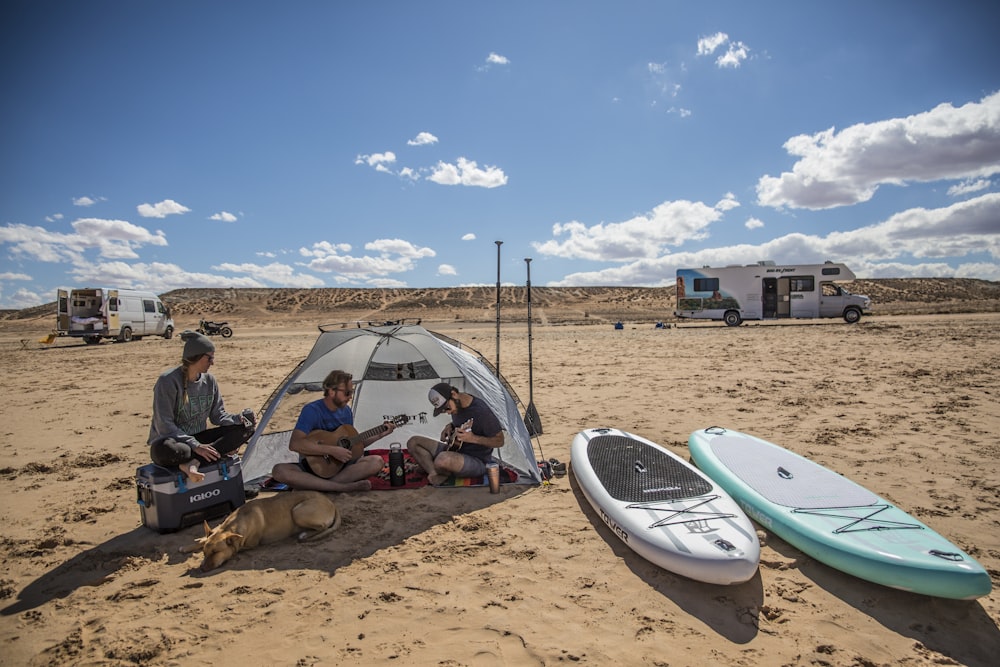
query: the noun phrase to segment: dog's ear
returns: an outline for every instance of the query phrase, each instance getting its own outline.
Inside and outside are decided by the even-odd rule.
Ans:
[[[205,536],[206,538],[210,536],[211,534],[211,529],[208,524],[206,519],[205,521],[203,521]]]

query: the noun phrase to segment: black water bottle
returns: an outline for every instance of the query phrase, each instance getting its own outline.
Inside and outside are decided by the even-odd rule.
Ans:
[[[404,458],[400,443],[392,443],[390,446],[389,460],[388,458],[390,481],[392,487],[404,486],[405,482],[405,477]]]

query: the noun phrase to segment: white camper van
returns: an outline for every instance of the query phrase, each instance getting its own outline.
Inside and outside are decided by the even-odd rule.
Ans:
[[[769,260],[752,265],[717,268],[677,269],[676,316],[682,318],[721,320],[730,326],[739,326],[743,320],[794,318],[829,318],[842,317],[847,323],[855,323],[871,309],[868,296],[851,294],[837,282],[855,280],[855,274],[843,264],[828,262],[817,265],[777,265]]]
[[[169,310],[153,292],[124,289],[98,288],[61,290],[57,291],[57,334],[61,336],[81,337],[89,344],[95,344],[106,338],[113,338],[121,342],[128,342],[149,335],[158,335],[168,339],[173,336],[174,326]]]

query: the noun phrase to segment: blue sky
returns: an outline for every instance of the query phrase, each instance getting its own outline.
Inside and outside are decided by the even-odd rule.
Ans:
[[[678,267],[774,261],[781,263],[844,261],[861,277],[958,276],[1000,281],[1000,5],[986,1],[690,2],[584,1],[428,2],[91,1],[13,0],[0,10],[0,308],[19,308],[51,302],[58,287],[107,285],[165,291],[189,287],[440,287],[496,283],[498,239],[502,282],[523,285],[530,256],[532,285],[671,285]]]

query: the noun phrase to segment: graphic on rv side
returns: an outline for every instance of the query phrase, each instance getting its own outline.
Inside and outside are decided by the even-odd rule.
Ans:
[[[86,343],[95,344],[106,338],[112,338],[122,342],[128,342],[149,335],[157,335],[169,339],[174,334],[174,324],[169,310],[154,292],[107,288],[79,288],[68,290],[61,289],[57,291],[57,335],[83,338]]]
[[[744,320],[795,318],[829,318],[842,317],[847,323],[855,323],[871,309],[868,296],[852,294],[837,283],[855,279],[855,274],[843,264],[830,262],[814,265],[793,265],[777,266],[772,262],[760,262],[755,265],[676,270],[676,316],[682,318],[720,320],[731,326],[738,326]]]

